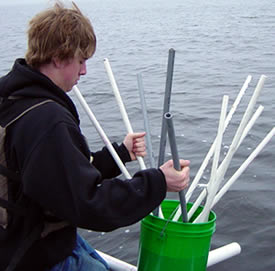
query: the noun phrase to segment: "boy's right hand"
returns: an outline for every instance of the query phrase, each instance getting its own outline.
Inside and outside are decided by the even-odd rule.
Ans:
[[[190,162],[191,161],[187,160],[180,159],[179,163],[180,161],[181,170],[179,171],[174,168],[173,161],[171,160],[168,161],[161,166],[160,165],[160,170],[162,171],[165,176],[167,187],[167,191],[170,192],[179,192],[183,190],[188,186],[190,178],[189,176],[190,168],[189,169]]]

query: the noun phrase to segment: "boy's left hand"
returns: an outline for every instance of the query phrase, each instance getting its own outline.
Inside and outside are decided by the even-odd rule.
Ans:
[[[140,133],[131,133],[127,134],[123,142],[127,149],[129,153],[132,160],[136,160],[136,156],[140,156],[143,157],[146,155],[146,151],[145,138],[144,138],[146,133],[144,132]]]

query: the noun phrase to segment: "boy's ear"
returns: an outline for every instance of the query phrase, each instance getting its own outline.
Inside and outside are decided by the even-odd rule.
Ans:
[[[64,61],[60,60],[61,59],[57,57],[53,57],[52,60],[53,65],[58,69],[65,67],[64,66]]]

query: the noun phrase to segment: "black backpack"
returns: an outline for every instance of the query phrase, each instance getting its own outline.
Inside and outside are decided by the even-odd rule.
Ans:
[[[19,186],[21,181],[20,178],[20,174],[14,172],[7,168],[7,165],[5,153],[5,140],[6,136],[7,128],[21,118],[26,114],[35,108],[49,102],[54,102],[51,100],[41,100],[41,99],[36,102],[32,101],[30,106],[29,106],[13,118],[8,123],[4,125],[0,125],[0,230],[4,231],[8,229],[9,223],[9,216],[11,215],[24,216],[24,219],[32,219],[35,217],[36,220],[34,228],[30,230],[30,233],[24,236],[23,240],[15,252],[8,266],[5,271],[11,271],[15,269],[22,259],[24,255],[27,251],[32,245],[35,241],[46,236],[50,233],[54,231],[58,230],[68,225],[68,223],[64,221],[53,222],[49,222],[44,218],[48,215],[40,210],[36,211],[35,216],[30,210],[25,207],[19,205],[9,200],[9,191],[11,184]],[[18,99],[18,97],[10,97],[7,99]]]

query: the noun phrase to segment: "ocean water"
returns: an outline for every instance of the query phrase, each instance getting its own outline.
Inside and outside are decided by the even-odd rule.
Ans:
[[[191,181],[196,174],[213,141],[216,137],[223,95],[229,95],[229,109],[248,75],[252,75],[252,80],[242,100],[225,133],[221,153],[221,161],[226,154],[248,103],[261,75],[268,76],[255,108],[264,105],[264,110],[234,156],[225,177],[227,181],[274,126],[275,98],[275,2],[268,0],[257,1],[253,0],[211,0],[207,1],[175,0],[128,1],[124,0],[95,0],[87,1],[75,1],[92,22],[97,36],[98,42],[96,54],[87,64],[88,72],[81,80],[78,85],[111,141],[122,141],[126,133],[103,63],[103,58],[108,58],[112,68],[134,131],[140,131],[144,129],[137,83],[137,74],[142,73],[154,154],[157,162],[160,137],[162,111],[166,77],[168,52],[171,47],[176,50],[171,103],[170,109],[173,114],[179,157],[191,160]],[[275,166],[275,140],[274,137],[214,208],[217,217],[216,230],[212,239],[212,249],[233,242],[238,242],[243,249],[240,255],[209,268],[209,270],[231,270],[268,271],[275,270]],[[8,72],[15,58],[24,56],[26,48],[26,37],[27,23],[34,14],[47,6],[46,1],[15,4],[11,2],[7,3],[0,1],[0,56],[0,77]],[[109,233],[93,232],[79,229],[95,248],[133,264],[137,263],[139,232],[139,223]],[[80,113],[82,129],[92,150],[97,150],[103,145],[93,126],[72,94]],[[209,179],[211,163],[203,174],[201,182],[205,182]],[[134,162],[127,167],[132,174],[139,169],[138,164]],[[166,160],[171,158],[169,144],[166,150]],[[177,194],[169,193],[168,198],[179,199]],[[192,200],[196,199],[199,191],[195,190]],[[149,168],[149,162],[147,157],[144,161]]]

